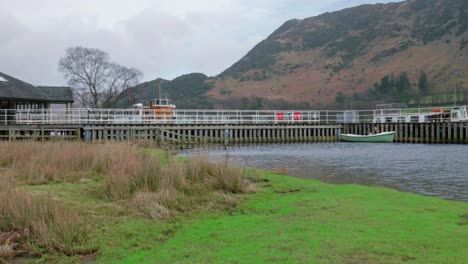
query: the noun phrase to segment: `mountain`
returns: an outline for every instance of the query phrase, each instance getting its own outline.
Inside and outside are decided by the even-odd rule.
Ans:
[[[237,62],[217,76],[209,78],[200,75],[196,78],[191,75],[179,77],[185,79],[178,83],[185,86],[174,86],[175,91],[166,90],[184,105],[178,108],[206,106],[220,108],[297,108],[364,108],[373,107],[378,103],[389,103],[400,102],[414,105],[423,104],[445,104],[452,101],[454,90],[458,93],[458,102],[468,103],[468,0],[409,0],[405,2],[359,6],[304,19],[294,19],[286,22],[267,38],[258,44]],[[157,87],[150,82],[134,88],[142,89],[149,85]]]
[[[286,22],[266,39],[258,44],[241,59],[218,76],[214,87],[208,94],[218,99],[237,97],[257,97],[271,99],[282,99],[292,102],[307,102],[313,107],[338,107],[337,102],[349,104],[351,100],[362,101],[372,106],[380,100],[391,103],[402,99],[397,93],[381,96],[377,95],[373,96],[375,84],[379,84],[385,76],[394,76],[397,80],[402,72],[407,75],[410,85],[408,93],[412,99],[423,99],[429,95],[449,93],[453,93],[454,86],[465,93],[465,102],[468,101],[467,87],[463,85],[468,83],[468,2],[464,0],[411,0],[406,2],[371,5],[364,5],[301,20],[295,19]],[[423,94],[418,91],[418,82],[422,71],[427,74],[431,89]]]
[[[183,75],[172,80],[158,79],[140,84],[134,87],[128,89],[121,94],[116,104],[116,107],[121,108],[125,108],[137,103],[142,103],[145,105],[149,105],[149,100],[156,98],[158,98],[158,82],[161,82],[161,96],[170,98],[175,105],[179,108],[186,109],[203,109],[212,108],[213,104],[209,102],[207,96],[205,95],[213,86],[206,75],[198,73],[189,74]]]

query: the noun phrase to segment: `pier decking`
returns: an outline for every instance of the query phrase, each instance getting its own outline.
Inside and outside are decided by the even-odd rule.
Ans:
[[[91,142],[145,140],[155,140],[172,144],[225,144],[248,143],[317,142],[339,142],[341,133],[346,133],[366,135],[372,133],[396,131],[395,142],[412,143],[468,144],[468,122],[455,122],[440,115],[440,118],[432,119],[428,122],[388,122],[384,123],[376,122],[376,110],[362,111],[252,111],[230,110],[177,110],[170,116],[155,116],[153,112],[140,109],[92,109],[32,110],[0,110],[0,140],[83,140]],[[391,111],[393,118],[386,121],[400,120],[409,115],[420,116],[427,110],[421,109],[413,110],[399,109]]]

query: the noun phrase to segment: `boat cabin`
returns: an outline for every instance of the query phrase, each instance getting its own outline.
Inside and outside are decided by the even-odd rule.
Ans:
[[[413,123],[436,122],[461,122],[468,121],[468,115],[467,106],[460,107],[456,107],[452,109],[446,108],[436,108],[429,112],[410,113],[407,109],[384,109],[374,110],[373,119],[373,123]]]
[[[428,118],[428,114],[420,113],[422,114],[402,114],[398,113],[390,114],[381,114],[383,113],[375,114],[374,112],[373,123],[422,123],[427,122],[430,120]]]
[[[463,106],[461,107],[455,107],[451,112],[451,121],[454,122],[459,122],[468,121],[468,115],[467,106]]]
[[[168,99],[152,99],[154,100],[150,100],[150,108],[154,107],[165,106],[170,106],[175,108],[175,106],[170,103],[172,102]]]

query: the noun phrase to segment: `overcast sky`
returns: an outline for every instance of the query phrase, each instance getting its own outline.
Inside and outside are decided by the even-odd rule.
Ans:
[[[211,76],[216,75],[237,61],[255,45],[270,34],[285,21],[294,18],[304,18],[335,10],[366,3],[389,2],[389,0],[374,1],[368,0],[166,0],[0,0],[0,71],[36,85],[62,85],[67,83],[57,71],[57,64],[67,47],[82,46],[102,49],[110,54],[112,60],[124,65],[139,68],[144,74],[144,81],[162,77],[171,79],[185,73],[202,72]]]

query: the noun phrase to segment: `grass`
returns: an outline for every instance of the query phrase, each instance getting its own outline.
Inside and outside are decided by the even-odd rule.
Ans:
[[[97,249],[88,243],[90,235],[90,227],[84,223],[76,213],[60,204],[49,196],[40,196],[34,197],[30,194],[22,190],[15,190],[12,178],[7,175],[0,178],[0,232],[0,255],[0,260],[3,258],[11,259],[19,255],[27,255],[40,256],[43,251],[56,252],[66,255],[89,254],[95,252]]]
[[[62,142],[43,144],[36,142],[1,142],[2,155],[0,155],[0,168],[9,169],[18,183],[31,185],[58,182],[76,182],[93,174],[100,174],[110,166],[110,157],[123,153],[127,153],[131,154],[137,152],[136,148],[125,144],[119,144],[89,145],[77,143],[66,142]]]
[[[202,159],[182,161],[155,153],[143,153],[137,145],[122,143],[95,145],[73,142],[48,143],[23,142],[19,143],[2,143],[2,148],[8,152],[0,157],[0,255],[0,259],[10,259],[20,256],[59,257],[63,255],[84,259],[95,257],[100,249],[94,243],[95,233],[108,223],[102,219],[123,215],[130,217],[164,220],[209,206],[217,207],[232,199],[231,194],[247,191],[250,184],[244,181],[244,169],[230,167],[224,163],[215,163],[204,160],[202,164],[197,164]],[[81,218],[90,223],[85,225]]]
[[[253,195],[233,212],[228,214],[214,215],[210,213],[201,214],[194,218],[184,220],[179,228],[167,241],[153,246],[149,249],[116,261],[118,263],[220,263],[268,263],[272,262],[303,263],[466,263],[468,255],[468,235],[467,204],[399,192],[384,188],[347,185],[330,185],[311,180],[306,180],[277,175],[263,171],[261,177],[269,180],[262,192]]]
[[[141,178],[128,193],[117,199],[109,191],[108,175],[94,173],[84,181],[56,181],[41,185],[20,185],[15,189],[34,197],[47,197],[86,220],[92,227],[90,240],[79,247],[94,245],[99,248],[99,254],[81,255],[41,250],[41,258],[23,260],[22,262],[67,263],[96,258],[96,263],[327,263],[466,263],[468,254],[468,204],[400,192],[385,188],[350,185],[335,185],[291,177],[260,170],[222,169],[225,164],[211,164],[203,157],[182,162],[174,159],[162,151],[145,149],[143,163],[156,159],[155,170],[144,167]],[[247,181],[240,181],[240,177],[249,177],[251,182],[255,182],[258,189],[250,193]],[[158,180],[153,183],[148,182],[148,174],[156,170]],[[218,180],[216,175],[230,175],[235,174],[227,180]],[[160,190],[171,190],[170,196]]]

